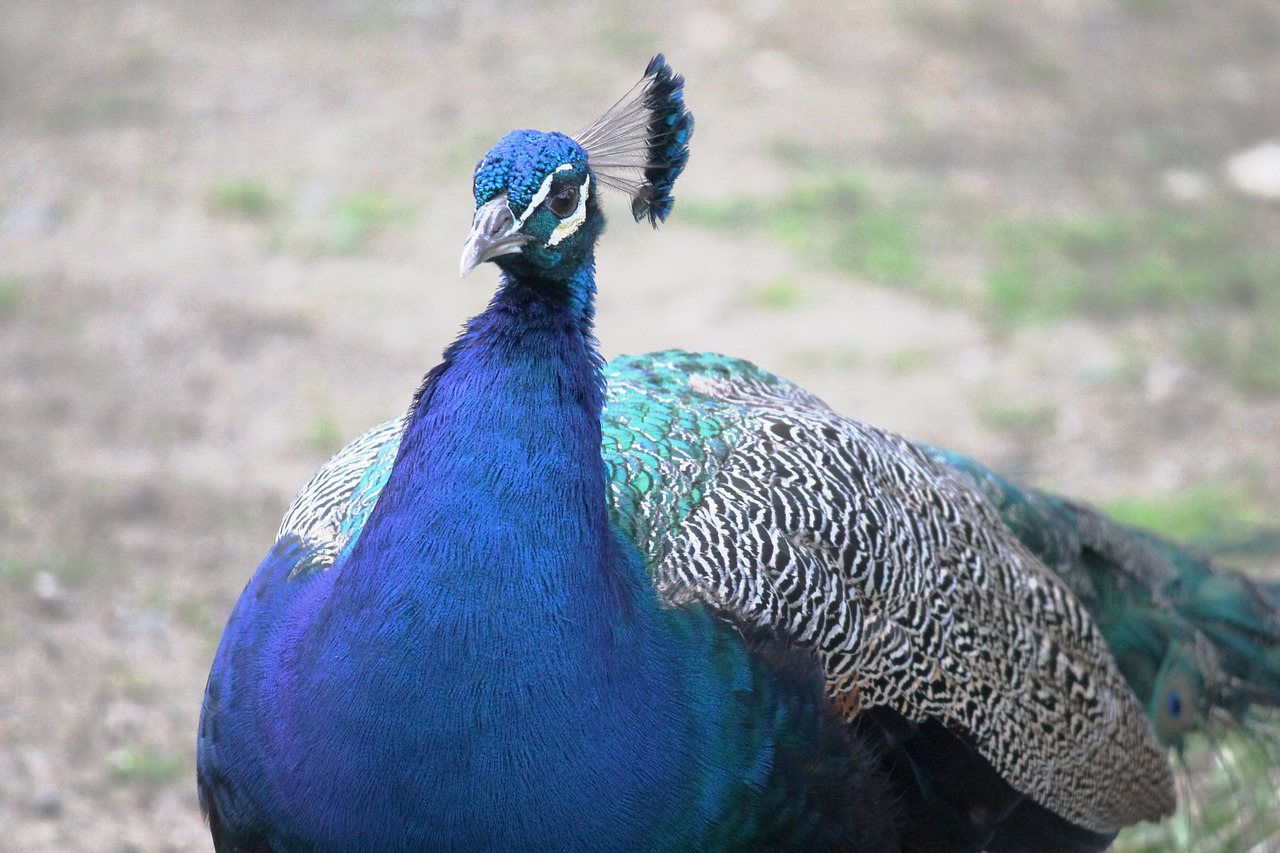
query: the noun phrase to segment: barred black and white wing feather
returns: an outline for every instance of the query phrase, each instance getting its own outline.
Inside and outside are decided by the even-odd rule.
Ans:
[[[658,500],[637,491],[624,515],[645,520],[644,538],[662,537],[653,552],[660,590],[669,601],[703,600],[789,635],[818,650],[824,661],[830,693],[843,708],[887,707],[915,722],[933,718],[972,743],[1010,785],[1068,821],[1102,834],[1141,820],[1157,820],[1174,810],[1172,779],[1165,753],[1086,610],[1061,581],[1018,541],[972,485],[904,439],[837,415],[807,392],[740,361],[673,353],[615,363],[605,457],[621,459],[623,484],[661,479],[674,492],[696,487],[697,498],[679,518],[664,517]],[[701,451],[679,453],[678,430],[648,433],[659,405],[698,412],[698,431],[717,433],[725,447],[711,466]],[[610,437],[620,432],[632,445],[610,451]]]
[[[341,552],[350,544],[363,525],[389,475],[408,415],[385,421],[351,442],[320,468],[294,499],[286,512],[276,535],[277,541],[292,534],[311,548],[312,557],[299,569],[303,571],[319,570],[331,567]]]

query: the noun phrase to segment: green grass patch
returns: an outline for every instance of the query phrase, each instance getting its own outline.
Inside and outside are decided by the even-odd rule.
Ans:
[[[18,587],[31,587],[42,572],[46,572],[53,576],[60,584],[73,587],[82,586],[94,576],[100,566],[88,555],[78,554],[46,554],[31,558],[24,558],[12,555],[0,557],[0,580]]]
[[[1191,360],[1223,376],[1246,392],[1280,392],[1280,252],[1252,229],[1247,210],[1223,207],[1198,210],[1160,210],[1127,214],[1107,213],[1034,222],[995,221],[983,230],[982,243],[988,261],[982,287],[991,315],[1004,326],[1049,321],[1072,315],[1110,318],[1155,313],[1175,313],[1189,321],[1181,348]]]
[[[771,158],[779,164],[789,168],[812,172],[819,171],[824,167],[823,157],[818,150],[797,140],[791,135],[781,135],[771,138],[766,144],[766,150]]]
[[[108,767],[115,778],[125,782],[147,785],[159,785],[182,778],[191,771],[189,760],[185,756],[173,754],[148,746],[140,747],[123,747],[112,752],[107,759]]]
[[[306,428],[302,440],[303,446],[307,449],[326,456],[333,454],[344,445],[344,434],[337,418],[331,412],[321,412],[316,414]]]
[[[991,307],[1000,319],[1011,322],[1058,317],[1064,313],[1135,313],[1147,310],[1210,306],[1247,307],[1269,298],[1280,282],[1280,255],[1258,251],[1250,246],[1239,218],[1226,211],[1187,212],[1159,211],[1148,213],[1122,214],[1110,213],[1034,222],[999,221],[985,228],[984,241],[992,259],[984,283]]]
[[[764,225],[770,235],[809,257],[823,258],[838,270],[880,282],[912,284],[919,279],[923,267],[915,222],[906,211],[877,197],[861,177],[846,174],[800,184],[777,199],[762,211]]]
[[[978,408],[977,415],[980,422],[987,427],[1001,432],[1022,435],[1051,431],[1057,418],[1057,406],[1048,403],[1036,404],[991,403]]]
[[[796,280],[789,278],[778,278],[750,290],[747,295],[748,302],[757,307],[772,310],[788,310],[800,306],[806,299],[803,286]]]
[[[906,348],[894,352],[886,356],[882,361],[883,368],[889,374],[895,376],[904,376],[918,374],[932,369],[942,362],[942,355],[937,350],[925,348]]]
[[[27,556],[7,555],[0,558],[0,581],[15,589],[37,592],[47,589],[53,597],[60,599],[64,590],[84,587],[92,581],[102,567],[102,563],[85,553],[62,553],[50,552]]]
[[[758,208],[759,202],[745,197],[736,197],[729,200],[710,202],[693,199],[680,199],[677,203],[678,216],[683,221],[696,226],[719,231],[745,231],[758,230],[761,226]]]
[[[736,196],[714,202],[685,200],[679,208],[682,220],[745,240],[763,234],[805,257],[861,279],[904,287],[944,302],[973,301],[973,284],[981,311],[997,325],[1007,328],[1079,316],[1104,320],[1158,314],[1179,318],[1185,328],[1179,348],[1188,360],[1223,377],[1247,393],[1280,393],[1280,250],[1257,207],[1241,200],[1219,200],[1198,206],[1124,210],[1101,208],[1091,213],[1026,221],[963,204],[943,187],[926,192],[910,188],[893,198],[856,173],[808,170],[791,188],[767,197]],[[978,275],[958,282],[949,274],[947,252],[960,252]],[[764,303],[788,303],[782,291],[760,296]]]
[[[1280,285],[1280,279],[1271,285],[1276,290],[1263,297],[1259,311],[1240,312],[1243,316],[1211,316],[1190,327],[1183,335],[1183,348],[1192,359],[1230,378],[1241,390],[1251,393],[1274,393],[1280,390]]]
[[[907,205],[890,202],[875,194],[861,176],[842,173],[809,178],[777,196],[760,198],[740,196],[713,203],[688,203],[681,206],[681,218],[710,229],[762,232],[807,257],[817,259],[842,272],[880,282],[911,285],[919,282],[924,270],[917,217]]]
[[[80,553],[53,556],[44,567],[63,583],[73,587],[85,585],[92,578],[102,566],[89,555]]]
[[[374,236],[390,224],[407,221],[413,217],[415,211],[412,206],[390,198],[380,193],[369,191],[352,196],[335,204],[330,213],[327,243],[330,250],[339,253],[351,253],[361,251]]]
[[[0,276],[0,321],[15,316],[26,298],[28,287],[28,282],[16,276]]]
[[[39,566],[30,561],[13,556],[0,557],[0,577],[7,583],[17,587],[30,588],[36,576],[40,570]]]
[[[1265,521],[1260,515],[1253,500],[1240,489],[1218,484],[1205,484],[1183,488],[1172,494],[1150,497],[1128,497],[1104,503],[1102,508],[1107,515],[1120,522],[1144,528],[1173,539],[1182,541],[1207,543],[1249,534]]]
[[[221,180],[210,187],[206,195],[206,210],[216,215],[245,219],[266,219],[277,209],[277,202],[269,186],[261,179],[250,177],[237,177]]]
[[[216,643],[220,637],[225,625],[225,615],[203,600],[195,597],[185,597],[180,599],[173,605],[173,614],[180,624],[191,629],[204,639],[210,639]]]

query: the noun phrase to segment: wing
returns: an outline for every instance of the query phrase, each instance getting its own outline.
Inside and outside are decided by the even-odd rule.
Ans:
[[[975,748],[1012,787],[1075,824],[1102,833],[1172,812],[1174,799],[1167,757],[1082,604],[1011,531],[971,479],[901,438],[837,416],[812,395],[747,363],[714,356],[671,352],[618,360],[608,366],[603,452],[612,483],[615,521],[648,555],[662,596],[673,603],[704,600],[753,624],[787,633],[820,652],[830,694],[852,719],[861,708],[884,708],[912,722],[934,721]],[[280,533],[298,533],[316,555],[307,570],[325,569],[354,542],[394,459],[401,421],[393,419],[357,440],[321,470],[290,507]]]
[[[604,455],[611,463],[621,522],[655,560],[659,587],[670,601],[707,600],[753,622],[786,631],[820,651],[833,697],[853,692],[857,699],[837,703],[850,709],[886,707],[912,721],[936,720],[971,743],[1013,787],[1069,821],[1102,833],[1172,813],[1174,802],[1169,761],[1098,631],[1080,601],[1011,531],[970,479],[899,437],[838,416],[810,394],[749,364],[716,356],[664,353],[612,363]]]
[[[386,421],[371,429],[340,450],[318,471],[294,499],[285,514],[276,536],[278,542],[293,534],[309,547],[309,556],[292,570],[291,577],[310,571],[321,571],[332,567],[339,556],[353,545],[390,474],[399,446],[407,414]]]

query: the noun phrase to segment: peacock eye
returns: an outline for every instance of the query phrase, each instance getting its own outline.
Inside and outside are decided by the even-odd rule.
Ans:
[[[563,219],[569,216],[577,209],[579,194],[578,186],[573,185],[565,187],[554,194],[549,201],[549,208],[558,218]]]

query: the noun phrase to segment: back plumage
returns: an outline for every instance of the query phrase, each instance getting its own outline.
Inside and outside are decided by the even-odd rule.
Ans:
[[[337,454],[300,493],[230,619],[209,678],[199,738],[199,791],[219,851],[278,850],[1103,850],[1122,827],[1172,813],[1175,794],[1167,750],[1222,712],[1240,719],[1279,696],[1275,603],[1261,590],[1146,534],[1115,526],[1086,508],[1010,484],[975,463],[839,416],[805,391],[742,360],[675,351],[619,359],[602,367],[591,334],[599,182],[628,191],[635,219],[664,220],[692,129],[679,78],[658,56],[639,89],[576,138],[520,130],[508,136],[476,167],[476,213],[462,271],[492,259],[503,270],[500,291],[427,376],[407,415],[381,425]]]

